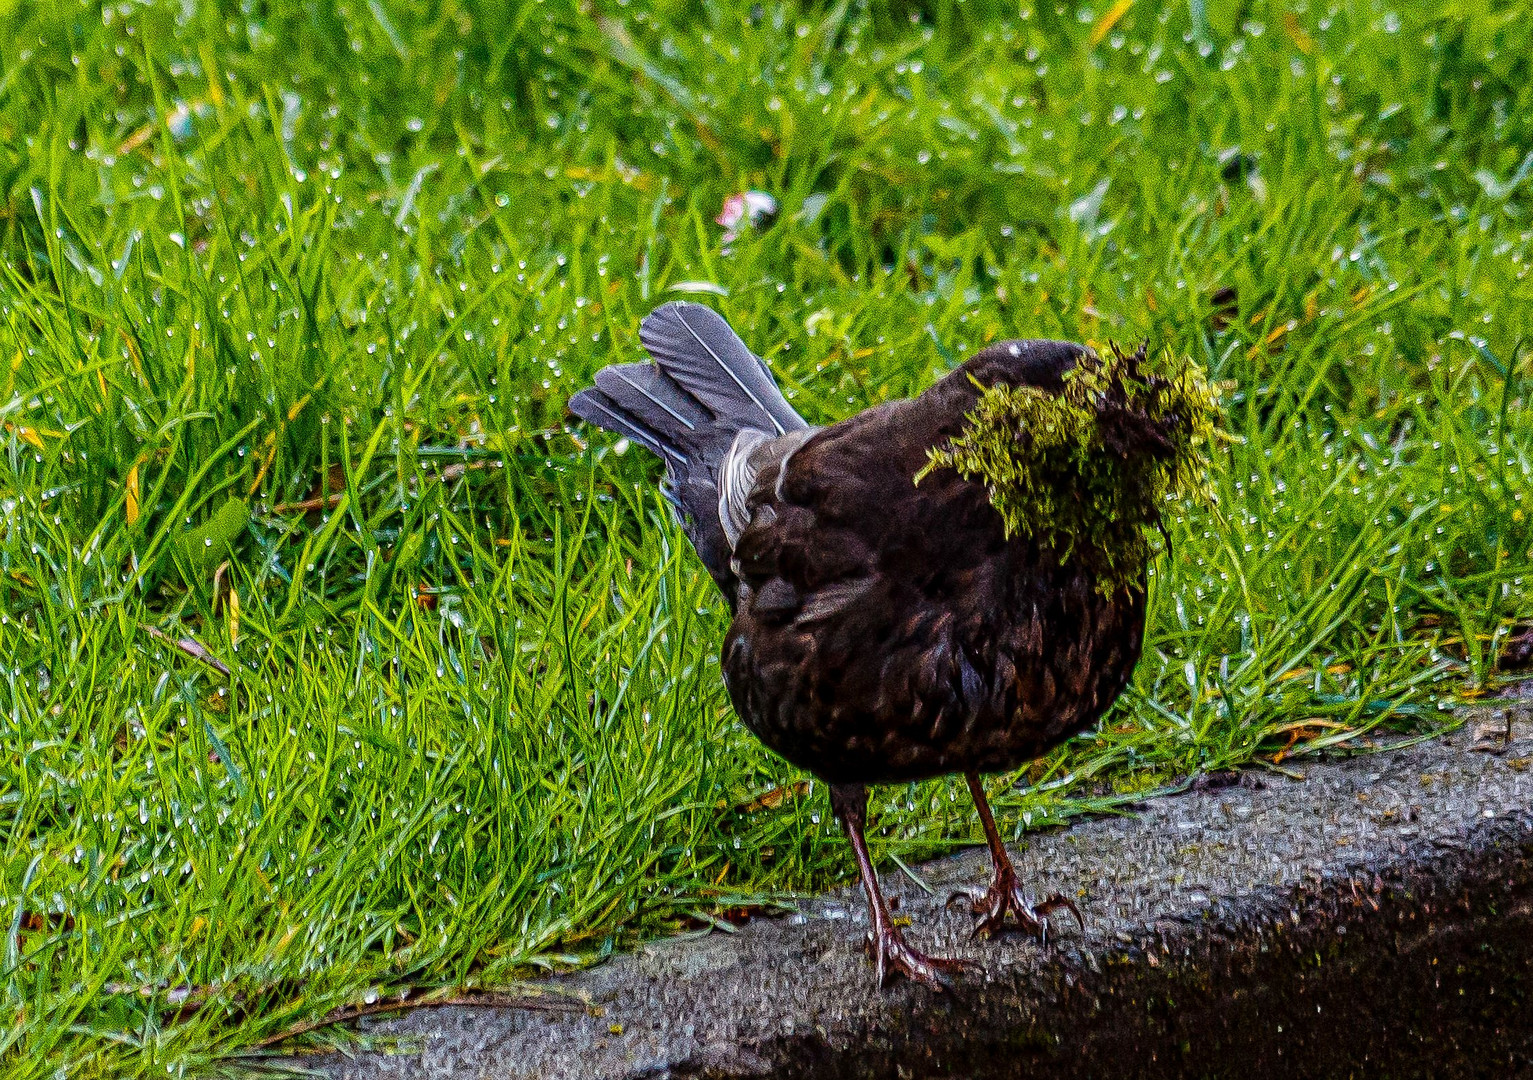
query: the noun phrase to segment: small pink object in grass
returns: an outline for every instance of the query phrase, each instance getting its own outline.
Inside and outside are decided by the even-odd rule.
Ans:
[[[731,195],[724,200],[721,211],[715,222],[725,228],[723,243],[727,246],[737,239],[746,227],[755,228],[769,223],[777,214],[779,205],[775,197],[763,192],[753,190]]]

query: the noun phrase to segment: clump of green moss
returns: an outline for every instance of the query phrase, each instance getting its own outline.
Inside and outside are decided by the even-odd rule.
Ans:
[[[1010,536],[1028,536],[1053,549],[1060,561],[1074,561],[1095,579],[1099,591],[1108,594],[1137,581],[1154,552],[1149,529],[1163,530],[1160,512],[1168,494],[1211,495],[1206,481],[1207,445],[1217,431],[1218,397],[1200,368],[1189,360],[1169,361],[1152,371],[1143,347],[1129,355],[1114,347],[1106,360],[1089,351],[1065,376],[1060,391],[999,384],[985,388],[961,435],[933,451],[916,482],[936,468],[954,468],[967,479],[983,483]]]

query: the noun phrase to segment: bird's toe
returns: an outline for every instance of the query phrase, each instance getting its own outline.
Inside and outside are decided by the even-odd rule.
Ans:
[[[1052,925],[1049,916],[1057,911],[1064,910],[1072,914],[1083,932],[1084,920],[1078,907],[1073,901],[1059,893],[1052,894],[1037,903],[1031,903],[1017,887],[1013,892],[1012,900],[1022,929],[1036,935],[1041,945],[1047,945],[1049,931]]]
[[[954,990],[952,974],[971,974],[982,970],[976,962],[961,958],[928,956],[911,947],[897,930],[892,929],[882,934],[870,932],[866,941],[867,947],[874,957],[877,984],[882,989],[894,973],[900,973],[917,983],[939,992]]]
[[[1045,945],[1051,924],[1049,916],[1060,910],[1068,911],[1084,931],[1084,921],[1079,909],[1073,901],[1059,893],[1054,893],[1035,903],[1025,894],[1014,874],[1001,869],[987,889],[974,888],[953,893],[948,900],[948,908],[961,899],[967,901],[973,914],[977,917],[971,936],[994,935],[1012,927],[1037,938]],[[1007,914],[1015,915],[1015,924],[1008,924]]]

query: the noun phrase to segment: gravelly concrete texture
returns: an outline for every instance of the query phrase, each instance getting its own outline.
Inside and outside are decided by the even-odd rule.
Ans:
[[[984,850],[971,851],[918,868],[936,894],[930,897],[897,871],[884,873],[918,947],[979,960],[985,972],[943,995],[901,982],[877,993],[861,945],[866,910],[859,892],[804,903],[799,916],[754,921],[737,934],[652,944],[588,972],[547,980],[548,989],[587,996],[593,1007],[581,1013],[445,1008],[366,1023],[365,1031],[402,1037],[401,1052],[321,1059],[320,1068],[335,1080],[399,1078],[923,1077],[1398,1076],[1507,1076],[1533,1072],[1533,716],[1517,711],[1515,740],[1496,754],[1475,750],[1473,725],[1450,738],[1375,755],[1300,766],[1303,782],[1269,773],[1156,801],[1137,817],[1099,820],[1025,837],[1016,866],[1033,891],[1076,895],[1088,923],[1084,935],[1069,922],[1046,949],[1020,935],[970,942],[968,915],[942,909],[949,890],[987,878]]]

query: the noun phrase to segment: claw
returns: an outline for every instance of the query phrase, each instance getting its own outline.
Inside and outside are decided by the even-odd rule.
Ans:
[[[864,944],[874,958],[877,984],[881,988],[887,985],[889,975],[894,971],[900,972],[915,982],[938,992],[954,990],[954,984],[948,972],[971,974],[982,970],[979,964],[968,959],[927,956],[911,947],[896,928],[890,926],[881,933],[870,929]]]
[[[1082,914],[1077,906],[1073,901],[1061,894],[1053,893],[1032,907],[1031,912],[1034,917],[1046,921],[1048,915],[1057,910],[1066,910],[1076,919],[1079,929],[1084,933],[1084,922]]]
[[[1035,935],[1046,945],[1049,925],[1048,915],[1061,908],[1071,911],[1084,932],[1084,921],[1076,905],[1061,894],[1052,894],[1036,905],[1030,903],[1019,887],[1015,871],[999,834],[978,773],[967,772],[965,778],[983,826],[995,874],[990,887],[983,891],[976,889],[953,894],[948,901],[949,907],[958,896],[968,896],[973,912],[981,916],[974,929],[975,936],[983,932],[996,933],[1003,929],[1007,912],[1014,911],[1020,928]]]
[[[997,869],[996,877],[988,889],[973,888],[952,893],[947,903],[948,908],[960,897],[968,899],[973,913],[979,916],[971,935],[976,937],[983,933],[996,934],[1005,929],[1007,912],[1016,914],[1018,928],[1037,937],[1046,946],[1050,923],[1048,915],[1062,909],[1071,912],[1084,932],[1084,921],[1078,908],[1073,901],[1058,893],[1052,894],[1036,904],[1030,903],[1022,891],[1010,866],[1004,865]]]
[[[951,910],[954,904],[962,899],[973,905],[977,904],[984,892],[976,887],[970,887],[953,891],[944,905],[945,910]]]

